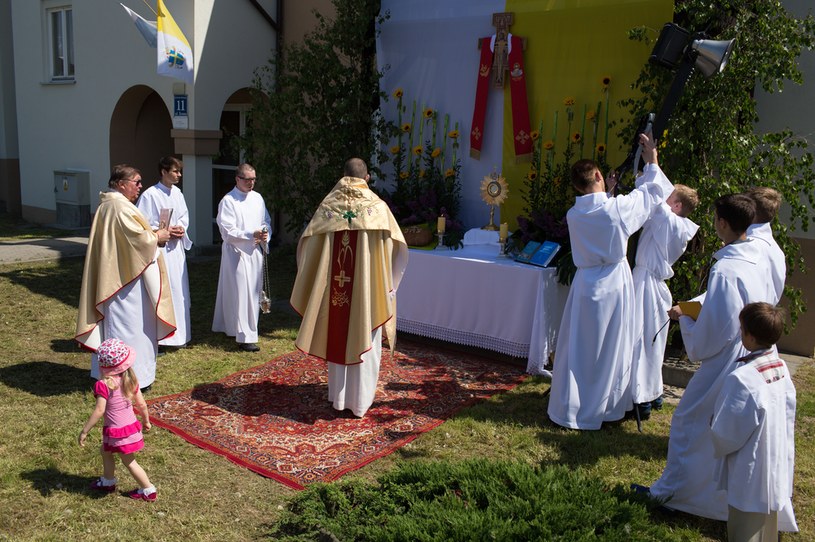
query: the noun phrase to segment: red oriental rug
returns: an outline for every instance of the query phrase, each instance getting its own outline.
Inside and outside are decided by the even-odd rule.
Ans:
[[[328,401],[326,363],[297,351],[283,355],[263,365],[236,373],[217,382],[200,386],[185,392],[148,401],[152,423],[175,433],[191,443],[221,455],[239,465],[300,490],[311,482],[328,482],[388,454],[442,423],[461,408],[512,388],[524,379],[523,369],[473,356],[410,344],[401,343],[392,361],[389,350],[384,350],[376,399],[364,418],[357,418],[349,411],[336,412]]]

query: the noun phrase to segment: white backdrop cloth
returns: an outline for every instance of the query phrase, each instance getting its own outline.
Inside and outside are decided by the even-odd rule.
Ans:
[[[410,250],[410,262],[397,293],[397,329],[404,332],[459,344],[483,348],[511,356],[527,359],[527,373],[549,375],[544,367],[557,342],[557,334],[568,291],[567,287],[557,284],[555,269],[538,267],[498,257],[498,245],[471,245],[459,250]]]

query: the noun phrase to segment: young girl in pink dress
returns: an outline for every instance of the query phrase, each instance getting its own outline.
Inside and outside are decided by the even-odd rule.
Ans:
[[[151,427],[147,406],[140,390],[138,381],[131,367],[134,361],[135,353],[129,346],[119,339],[112,338],[104,341],[99,347],[97,351],[102,379],[96,382],[94,389],[96,400],[95,408],[79,435],[79,444],[84,447],[88,433],[104,415],[102,448],[103,475],[89,486],[93,490],[110,493],[115,491],[116,487],[114,452],[121,454],[122,461],[140,487],[128,493],[129,498],[155,502],[158,493],[143,469],[135,460],[135,453],[143,448],[144,444],[142,430],[149,431]],[[144,426],[138,421],[133,410],[134,402],[143,421]]]

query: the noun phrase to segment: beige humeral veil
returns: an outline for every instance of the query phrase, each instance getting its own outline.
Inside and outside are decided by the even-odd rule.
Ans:
[[[100,338],[97,323],[105,318],[103,304],[124,286],[141,276],[156,257],[157,238],[152,229],[137,208],[120,193],[112,191],[100,193],[100,204],[94,219],[87,252],[79,302],[75,340],[93,351],[99,346]],[[157,339],[161,340],[175,331],[175,317],[163,255],[159,253],[158,258],[159,280],[147,282],[147,289],[157,316]]]
[[[298,271],[290,301],[292,306],[303,318],[296,342],[297,348],[311,355],[326,359],[331,278],[331,259],[335,233],[348,230],[358,230],[349,327],[344,360],[326,360],[336,363],[349,365],[361,362],[360,356],[372,348],[372,331],[383,325],[391,349],[395,348],[396,332],[396,291],[407,264],[407,245],[401,230],[387,205],[369,189],[364,179],[343,176],[321,203],[299,241],[297,253]]]

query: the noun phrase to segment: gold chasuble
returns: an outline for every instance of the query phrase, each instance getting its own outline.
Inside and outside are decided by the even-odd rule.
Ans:
[[[100,192],[100,204],[95,215],[90,234],[81,288],[75,338],[82,346],[95,351],[100,341],[98,323],[106,317],[103,305],[123,287],[141,277],[156,257],[157,237],[139,210],[118,191]],[[163,255],[159,253],[157,262],[160,280],[151,280],[145,275],[146,287],[157,316],[156,340],[160,340],[173,334],[176,328],[170,288]]]
[[[337,364],[350,365],[361,363],[361,355],[372,348],[372,332],[383,325],[391,351],[396,345],[396,292],[407,263],[407,246],[401,230],[387,205],[369,189],[364,179],[343,177],[321,203],[299,241],[297,253],[298,270],[290,301],[292,306],[303,318],[295,345],[304,352]]]

